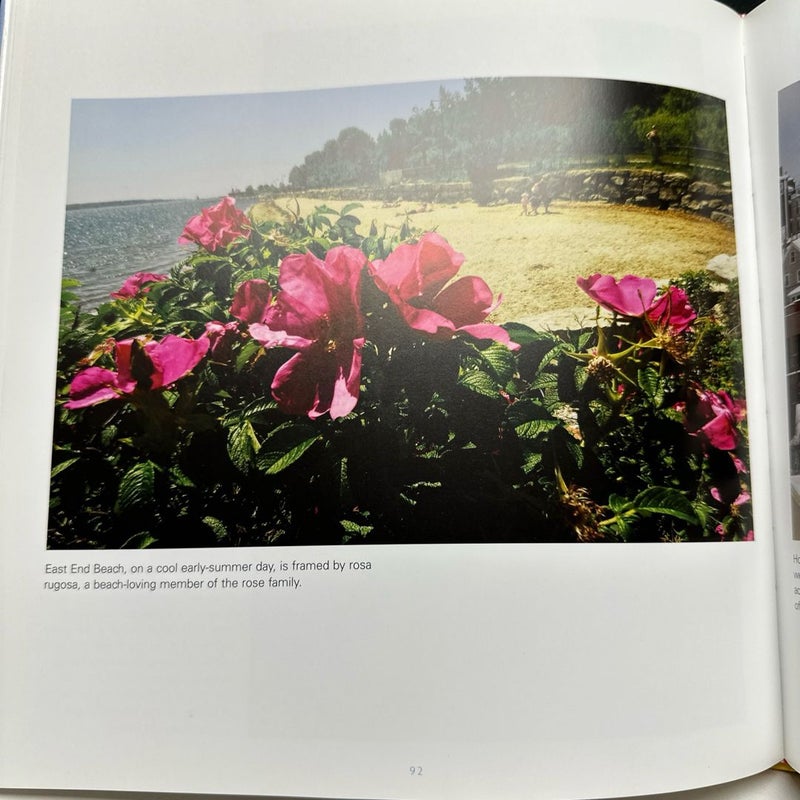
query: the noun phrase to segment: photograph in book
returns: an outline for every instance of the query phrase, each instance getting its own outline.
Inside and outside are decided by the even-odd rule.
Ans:
[[[792,538],[800,541],[800,192],[796,182],[800,174],[800,81],[780,91],[778,95],[780,168],[779,179],[781,222],[782,266],[784,301],[784,317],[786,340],[786,368],[789,417],[787,421],[790,447],[790,473],[792,524]]]
[[[717,98],[673,87],[609,80],[566,78],[480,78],[257,95],[73,100],[48,542],[53,549],[408,543],[738,541],[752,539],[740,316],[725,104]]]

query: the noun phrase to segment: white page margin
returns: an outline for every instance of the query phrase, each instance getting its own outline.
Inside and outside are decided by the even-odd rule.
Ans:
[[[800,613],[795,608],[793,569],[800,567],[792,559],[800,554],[800,542],[792,540],[791,500],[789,477],[788,399],[786,390],[781,239],[778,175],[779,168],[778,95],[781,90],[800,80],[800,69],[794,56],[800,29],[796,6],[784,0],[771,0],[747,17],[745,46],[746,50],[753,170],[753,186],[756,203],[756,230],[765,337],[765,364],[767,385],[779,387],[770,401],[769,425],[775,529],[776,569],[783,681],[784,722],[787,758],[795,765],[800,764],[800,692],[796,678],[800,662]]]

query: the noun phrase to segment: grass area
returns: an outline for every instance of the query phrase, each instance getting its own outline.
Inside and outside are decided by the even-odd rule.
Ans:
[[[471,202],[437,206],[408,203],[394,208],[384,208],[379,202],[365,201],[362,208],[352,212],[362,220],[361,231],[366,234],[371,223],[400,227],[408,216],[411,225],[424,231],[435,229],[466,257],[460,275],[480,275],[504,300],[493,316],[493,322],[520,321],[540,328],[570,326],[577,321],[586,323],[593,318],[593,306],[575,283],[577,277],[595,273],[634,274],[664,281],[690,269],[703,269],[716,254],[735,254],[735,233],[725,225],[677,211],[661,211],[600,203],[554,202],[548,215],[522,216],[518,205],[480,207]],[[304,198],[298,201],[301,214],[307,213],[322,201]],[[278,199],[277,206],[295,208],[294,200]],[[331,208],[340,209],[345,203],[326,201]]]

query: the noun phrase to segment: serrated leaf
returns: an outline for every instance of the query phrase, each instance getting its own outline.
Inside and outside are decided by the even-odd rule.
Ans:
[[[490,375],[483,371],[479,370],[468,370],[461,373],[458,382],[459,384],[473,392],[483,396],[492,397],[497,397],[499,393],[499,388],[497,383]]]
[[[119,485],[117,498],[114,511],[120,513],[150,504],[153,500],[155,485],[155,464],[150,461],[144,461],[136,464],[128,470],[121,480]]]
[[[538,332],[526,325],[516,322],[509,322],[501,325],[509,334],[511,340],[518,344],[523,345],[530,344],[545,339],[552,340],[552,336]]]
[[[369,524],[363,525],[349,520],[344,519],[339,522],[340,524],[345,531],[352,534],[356,534],[365,537],[374,529],[374,526]]]
[[[352,231],[360,224],[360,219],[352,215],[342,214],[335,225],[340,228]]]
[[[194,488],[195,486],[194,482],[176,465],[171,468],[169,473],[171,482],[176,486],[179,486],[189,488]]]
[[[699,523],[697,514],[692,504],[683,493],[678,490],[665,487],[650,487],[637,495],[632,504],[638,512],[646,514],[665,514],[693,524]]]
[[[246,342],[237,355],[235,363],[236,372],[240,372],[257,352],[260,348],[259,343],[252,339],[251,339]]]
[[[121,549],[145,549],[149,547],[153,544],[157,543],[158,539],[151,534],[146,532],[142,532],[134,535],[124,542]]]
[[[500,385],[504,385],[510,381],[516,371],[516,361],[513,353],[503,344],[494,341],[490,346],[480,352],[481,360],[488,366]]]
[[[51,473],[51,479],[55,477],[68,468],[72,465],[80,460],[80,456],[75,456],[64,461],[52,468]]]
[[[519,438],[530,441],[550,432],[560,424],[557,420],[551,418],[545,419],[530,420],[514,427],[514,430]]]
[[[539,403],[529,399],[521,400],[508,407],[506,414],[506,418],[509,423],[514,426],[533,420],[552,420],[553,418],[548,409]]]
[[[321,434],[314,428],[308,425],[293,423],[287,423],[278,427],[264,440],[258,460],[258,468],[267,474],[274,475],[285,469],[302,457],[307,450],[311,447],[321,438]]]
[[[202,522],[212,530],[218,542],[225,540],[229,536],[226,528],[222,521],[215,517],[209,516],[202,517]]]
[[[539,363],[538,372],[544,369],[557,359],[558,356],[566,350],[565,346],[563,342],[558,342],[545,353]]]
[[[245,420],[229,430],[227,445],[228,454],[233,464],[242,472],[247,472],[253,464],[256,454],[260,451],[261,445],[249,420]]]
[[[608,508],[615,514],[619,514],[623,512],[628,504],[627,499],[615,494],[610,494],[608,500]]]
[[[664,381],[659,375],[657,370],[652,367],[648,367],[638,371],[638,384],[645,394],[656,406],[660,406],[663,402],[664,396]]]
[[[363,203],[353,202],[344,206],[340,212],[342,217],[346,216],[352,211],[363,207]]]
[[[558,387],[558,374],[547,372],[540,372],[530,384],[531,388],[543,390],[554,389]]]

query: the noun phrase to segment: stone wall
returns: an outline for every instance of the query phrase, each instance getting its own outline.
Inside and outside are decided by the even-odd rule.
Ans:
[[[669,173],[652,169],[610,169],[589,169],[547,173],[544,178],[553,199],[576,202],[597,201],[662,209],[678,209],[733,226],[733,210],[730,182],[719,184],[694,180],[682,173]],[[398,205],[402,203],[455,203],[471,199],[471,184],[467,182],[438,183],[432,182],[396,183],[388,187],[356,187],[311,191],[302,194],[317,198],[331,200],[375,200]],[[494,203],[519,203],[521,194],[531,189],[532,179],[526,176],[498,179],[493,182]]]
[[[662,209],[678,209],[694,214],[700,215],[733,226],[733,211],[731,187],[729,182],[718,184],[693,180],[683,173],[666,173],[658,170],[614,169],[589,169],[549,173],[543,177],[553,198],[574,201],[601,201]],[[509,202],[518,202],[522,192],[530,190],[530,179],[525,178],[499,180],[496,188],[497,196]]]

